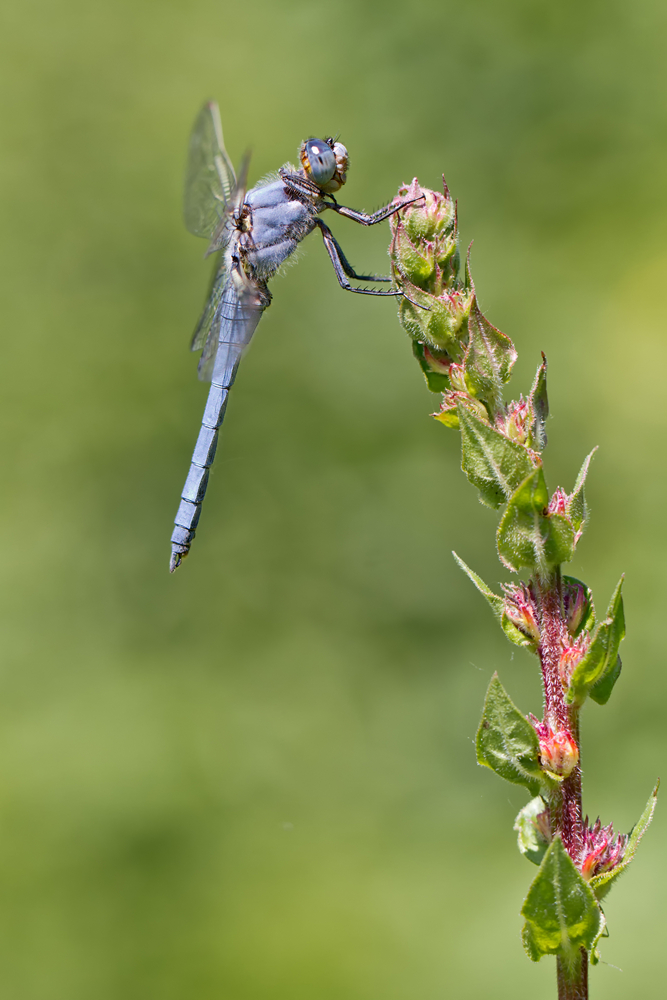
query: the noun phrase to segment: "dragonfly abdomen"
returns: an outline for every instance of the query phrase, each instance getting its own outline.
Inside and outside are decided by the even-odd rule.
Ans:
[[[172,549],[170,568],[171,572],[179,566],[182,559],[188,552],[195,534],[208,481],[209,471],[215,456],[218,438],[219,428],[223,421],[228,397],[229,389],[217,384],[213,383],[210,389],[200,431],[192,457],[189,472],[183,489],[171,539]]]

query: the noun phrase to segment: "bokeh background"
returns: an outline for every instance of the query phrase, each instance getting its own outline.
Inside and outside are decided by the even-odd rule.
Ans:
[[[396,319],[394,302],[342,294],[318,238],[309,239],[298,265],[273,282],[274,297],[236,383],[194,551],[177,575],[168,575],[169,534],[206,396],[187,344],[209,281],[203,243],[186,234],[181,219],[181,188],[188,133],[202,100],[217,97],[232,159],[253,147],[252,179],[287,161],[305,135],[338,132],[352,153],[345,203],[373,210],[413,176],[435,187],[443,170],[459,203],[463,242],[474,239],[473,270],[483,309],[519,348],[514,390],[527,390],[542,349],[550,360],[549,483],[571,486],[583,456],[599,443],[590,479],[591,524],[570,571],[590,583],[603,608],[622,570],[627,570],[625,670],[609,705],[584,712],[585,803],[590,814],[630,829],[667,761],[665,447],[667,144],[667,8],[657,0],[526,0],[307,2],[6,0],[0,13],[0,230],[2,517],[0,720],[0,993],[9,1000],[313,1000],[423,1000],[555,996],[553,961],[532,965],[521,952],[519,908],[535,869],[517,854],[512,823],[526,796],[475,765],[472,743],[488,679],[495,668],[524,712],[541,708],[536,663],[504,641],[480,597],[453,564],[452,547],[492,584],[504,577],[492,547],[496,520],[460,474],[458,437],[428,418],[434,406]],[[665,894],[664,818],[660,810],[632,871],[607,901],[610,936],[592,980],[595,997],[658,996],[664,980]],[[334,220],[335,230],[356,266],[385,271],[388,233]]]

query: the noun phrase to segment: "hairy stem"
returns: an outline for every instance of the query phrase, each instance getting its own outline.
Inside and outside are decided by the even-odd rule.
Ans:
[[[557,970],[558,1000],[588,1000],[588,954],[582,947],[578,959],[573,966],[567,964],[561,957],[557,958]]]
[[[582,805],[581,758],[579,728],[579,709],[565,702],[564,690],[559,671],[559,663],[563,651],[571,642],[563,609],[561,573],[557,570],[546,579],[536,579],[533,584],[537,599],[540,622],[541,643],[539,649],[544,689],[545,721],[555,730],[568,730],[579,749],[579,762],[570,775],[555,788],[550,797],[549,806],[552,838],[560,834],[563,844],[573,861],[578,864],[583,850],[584,832]],[[557,966],[559,1000],[585,1000],[588,996],[588,955],[583,949],[573,966],[559,958]]]

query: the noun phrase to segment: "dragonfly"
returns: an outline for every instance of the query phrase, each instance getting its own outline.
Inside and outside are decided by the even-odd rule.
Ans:
[[[216,254],[216,263],[207,301],[192,338],[191,350],[202,350],[197,371],[200,379],[211,383],[200,429],[174,523],[170,569],[173,573],[188,553],[196,531],[228,399],[242,355],[272,297],[267,284],[309,233],[319,229],[340,286],[350,292],[380,296],[401,296],[399,289],[377,289],[352,285],[351,281],[390,282],[390,277],[357,274],[321,215],[326,209],[365,226],[378,224],[417,199],[392,202],[370,215],[338,204],[334,195],[345,184],[350,160],[345,146],[334,138],[308,139],[299,146],[299,168],[288,163],[246,192],[249,155],[245,155],[237,176],[225,148],[218,105],[211,101],[202,106],[190,138],[183,213],[188,231],[210,241],[205,256]]]

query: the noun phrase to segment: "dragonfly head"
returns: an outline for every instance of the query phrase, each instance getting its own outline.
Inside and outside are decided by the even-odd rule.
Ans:
[[[299,154],[302,168],[306,176],[316,184],[323,192],[332,193],[339,190],[345,183],[349,160],[346,148],[340,143],[334,141],[331,137],[325,140],[315,139],[308,140],[301,145]]]

